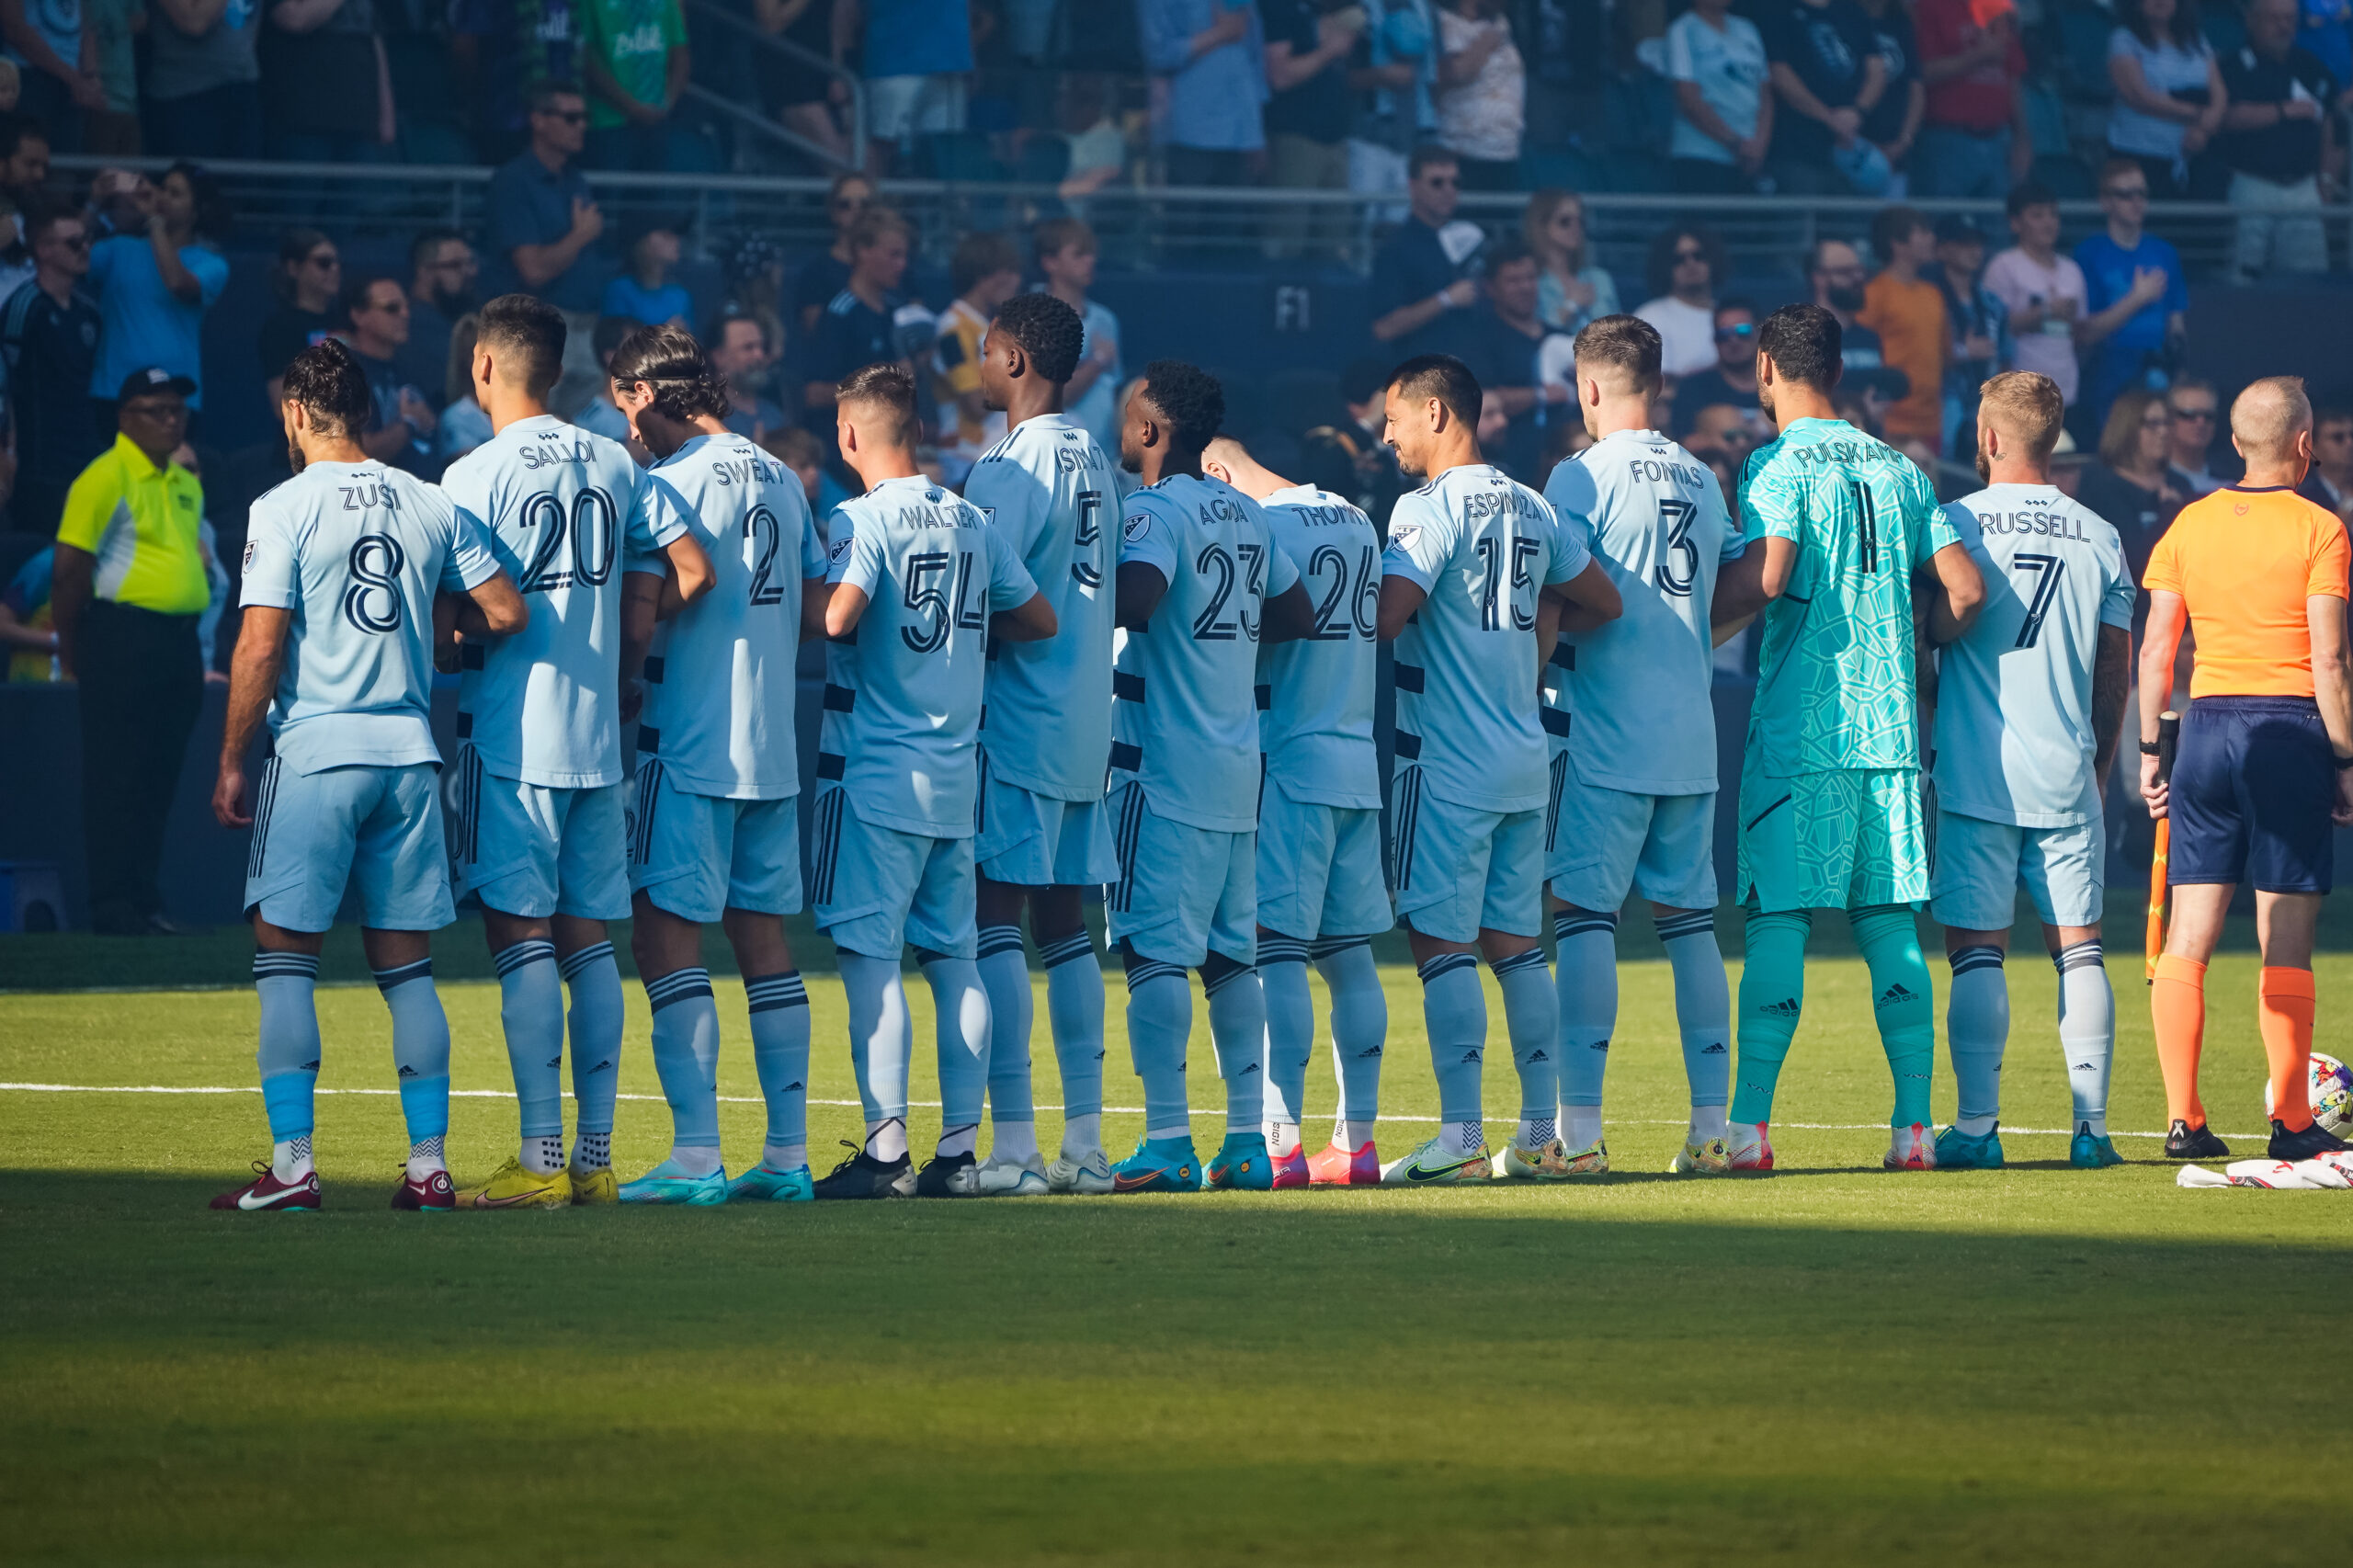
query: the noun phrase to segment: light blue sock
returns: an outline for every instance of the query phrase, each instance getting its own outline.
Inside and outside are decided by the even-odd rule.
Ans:
[[[447,1018],[432,980],[430,958],[373,973],[392,1017],[393,1053],[412,1160],[441,1161],[449,1122],[450,1038]]]
[[[570,1005],[567,1022],[578,1142],[595,1139],[608,1149],[614,1124],[624,1011],[623,996],[613,944],[608,941],[592,945],[559,960],[559,969],[569,988]]]
[[[1226,1136],[1259,1133],[1264,1117],[1266,1075],[1263,1062],[1268,1016],[1260,980],[1254,966],[1228,970],[1212,984],[1205,981],[1210,1030],[1226,1095]]]
[[[1265,1045],[1265,1115],[1267,1123],[1296,1125],[1303,1120],[1304,1085],[1313,1048],[1315,1025],[1312,995],[1307,981],[1308,944],[1294,938],[1261,934],[1257,946],[1258,969],[1266,1015]]]
[[[524,938],[492,955],[501,991],[501,1020],[519,1108],[520,1132],[525,1141],[552,1137],[560,1142],[563,1131],[562,1107],[564,1018],[562,985],[551,941]]]
[[[1770,1122],[1779,1074],[1802,1013],[1805,950],[1811,926],[1810,911],[1764,913],[1751,909],[1746,915],[1745,953],[1739,995],[1738,1062],[1729,1119],[1735,1125]]]
[[[1985,1136],[1998,1120],[2000,1107],[2000,1076],[2010,1022],[2003,949],[1991,944],[1960,949],[1949,955],[1951,983],[1948,1005],[1948,1043],[1958,1092],[1955,1127],[1970,1136]]]
[[[1024,942],[1018,925],[982,926],[976,968],[987,996],[991,1024],[987,1081],[987,1100],[993,1127],[1012,1123],[1035,1123],[1035,1110],[1030,1039],[1034,1024],[1034,1004]]]
[[[932,992],[935,1003],[937,1062],[942,1099],[942,1134],[938,1153],[949,1156],[974,1153],[989,1080],[992,1026],[987,994],[973,960],[932,955],[920,960],[921,971]]]
[[[1483,1062],[1487,1024],[1484,996],[1473,954],[1449,951],[1424,960],[1416,969],[1424,987],[1425,1020],[1439,1096],[1440,1121],[1461,1126],[1483,1122]]]
[[[847,1008],[852,1063],[869,1128],[894,1121],[904,1126],[907,1107],[907,1080],[912,1053],[912,1029],[898,959],[881,959],[843,949],[836,957]]]
[[[2107,1108],[2115,1035],[2115,1004],[2101,942],[2096,938],[2063,949],[2053,959],[2059,971],[2059,1036],[2066,1059],[2075,1124],[2097,1136],[2107,1136]]]
[[[252,961],[260,1016],[256,1059],[267,1117],[274,1143],[310,1138],[314,1130],[314,1097],[322,1054],[320,1031],[315,1010],[314,987],[319,960],[315,955],[257,949]]]
[[[1061,1078],[1063,1119],[1099,1117],[1102,1107],[1106,994],[1099,958],[1089,932],[1082,930],[1040,943],[1040,959],[1045,972],[1050,1026]]]
[[[1340,1101],[1339,1120],[1368,1127],[1377,1120],[1388,1015],[1385,997],[1369,940],[1359,937],[1318,940],[1310,950],[1331,994],[1330,1034]]]
[[[1573,1149],[1582,1149],[1599,1136],[1606,1073],[1619,1005],[1615,946],[1617,914],[1563,911],[1554,913],[1556,1006],[1559,1023],[1560,1106],[1571,1126],[1563,1132]]]
[[[710,1150],[714,1156],[720,1146],[715,1083],[719,1025],[708,970],[698,966],[679,969],[643,983],[653,1014],[652,1040],[654,1062],[674,1120],[674,1149]]]
[[[1186,1081],[1186,1058],[1191,1023],[1191,991],[1186,971],[1177,965],[1130,956],[1126,964],[1128,1028],[1134,1069],[1142,1085],[1147,1137],[1189,1136],[1189,1114]]]
[[[1721,1113],[1728,1099],[1731,1062],[1730,993],[1711,911],[1699,910],[1657,918],[1656,928],[1671,966],[1680,1041],[1691,1108],[1696,1112],[1710,1108]],[[1706,1130],[1699,1129],[1695,1116],[1694,1130],[1719,1135],[1720,1113]]]
[[[1899,1128],[1930,1123],[1934,1047],[1933,986],[1919,943],[1915,912],[1907,906],[1880,905],[1849,911],[1849,922],[1870,973],[1875,1017],[1895,1089],[1890,1125]]]
[[[807,1078],[811,1047],[811,1018],[805,986],[799,971],[789,970],[767,976],[745,979],[754,1061],[767,1111],[766,1146],[776,1151],[802,1148],[804,1158],[792,1164],[805,1164]]]
[[[1522,1148],[1541,1147],[1556,1135],[1555,1120],[1563,1085],[1557,1054],[1560,1028],[1557,999],[1542,948],[1534,947],[1493,964],[1522,1095],[1516,1135]]]

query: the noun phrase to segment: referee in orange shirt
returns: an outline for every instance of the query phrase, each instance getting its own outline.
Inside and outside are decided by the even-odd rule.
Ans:
[[[2237,882],[2253,880],[2262,956],[2258,1018],[2269,1064],[2273,1110],[2268,1156],[2292,1162],[2346,1147],[2313,1120],[2307,1086],[2316,1003],[2311,957],[2321,899],[2332,887],[2332,825],[2353,825],[2353,672],[2347,639],[2348,537],[2336,515],[2295,494],[2312,460],[2313,412],[2300,378],[2274,377],[2252,383],[2232,405],[2232,439],[2246,462],[2245,479],[2185,506],[2155,548],[2143,581],[2153,597],[2140,667],[2143,790],[2153,816],[2173,816],[2169,877],[2175,910],[2150,996],[2171,1126],[2164,1149],[2167,1158],[2220,1158],[2229,1151],[2208,1127],[2196,1084],[2204,1023],[2204,974]],[[2169,788],[2156,779],[2159,715],[2171,706],[2176,653],[2186,623],[2195,637],[2192,686]]]

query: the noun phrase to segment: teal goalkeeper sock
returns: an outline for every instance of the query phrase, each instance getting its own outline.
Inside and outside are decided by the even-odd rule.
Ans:
[[[1739,995],[1738,1057],[1729,1118],[1733,1123],[1754,1124],[1771,1120],[1778,1079],[1802,1015],[1804,986],[1804,958],[1812,915],[1805,910],[1767,914],[1751,909],[1746,915],[1745,955]]]
[[[1875,1017],[1893,1081],[1894,1103],[1890,1124],[1897,1128],[1929,1124],[1934,1051],[1933,984],[1919,944],[1915,913],[1906,905],[1878,905],[1848,912],[1850,924],[1870,974]]]

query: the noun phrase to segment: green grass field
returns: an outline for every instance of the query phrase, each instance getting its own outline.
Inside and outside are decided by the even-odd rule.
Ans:
[[[2341,1562],[2342,1510],[2318,1461],[2341,1417],[2353,1203],[2333,1195],[2179,1191],[2152,1137],[2119,1137],[2131,1165],[2101,1174],[2068,1170],[2063,1135],[2011,1131],[2004,1173],[1886,1175],[1877,1168],[1889,1090],[1858,961],[1827,956],[1809,977],[1806,1023],[1783,1080],[1774,1177],[1708,1181],[1664,1177],[1685,1112],[1665,966],[1627,963],[1608,1135],[1620,1174],[1588,1187],[417,1217],[384,1207],[404,1149],[381,1003],[368,986],[322,988],[321,1215],[250,1218],[204,1210],[268,1145],[251,1072],[256,1003],[248,987],[93,994],[41,985],[234,983],[246,944],[238,932],[176,945],[0,940],[0,1033],[8,1084],[232,1090],[224,1094],[0,1091],[0,1559],[17,1562],[655,1563],[1793,1562]],[[456,1044],[452,1169],[484,1176],[514,1134],[494,984],[444,979]],[[2254,1133],[2261,1107],[2252,957],[2213,966],[2207,1088],[2219,1131]],[[2005,1104],[2019,1128],[2064,1127],[2051,967],[2030,953],[2010,967],[2016,1020]],[[1412,971],[1392,964],[1383,1153],[1424,1136],[1435,1104]],[[2163,1116],[2137,956],[2120,951],[2115,1128],[2153,1133]],[[812,1147],[858,1133],[838,987],[817,980]],[[731,1165],[756,1156],[761,1122],[737,986],[721,983],[722,1122]],[[632,1176],[667,1146],[635,986],[616,1163]],[[2322,1043],[2340,1038],[2353,955],[2322,964]],[[1136,1108],[1112,977],[1108,1100]],[[483,972],[478,932],[461,926],[440,941],[444,977]],[[932,1099],[926,995],[915,983],[917,1099]],[[1195,1102],[1217,1095],[1197,1005]],[[1317,1134],[1334,1095],[1322,1061],[1309,1078]],[[1516,1091],[1500,1051],[1486,1101],[1506,1112]],[[1107,1142],[1137,1136],[1131,1111],[1107,1117]],[[1058,1097],[1041,1038],[1039,1098]],[[1938,1115],[1953,1103],[1940,1046]]]

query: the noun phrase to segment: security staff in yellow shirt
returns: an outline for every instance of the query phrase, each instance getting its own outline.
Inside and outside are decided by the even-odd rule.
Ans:
[[[72,483],[58,528],[51,604],[63,674],[79,683],[85,842],[90,924],[101,935],[173,934],[177,928],[164,917],[156,882],[165,824],[188,739],[201,709],[203,679],[197,628],[210,597],[199,538],[203,497],[198,479],[171,460],[185,437],[192,382],[157,367],[133,371],[119,390],[118,438]]]

